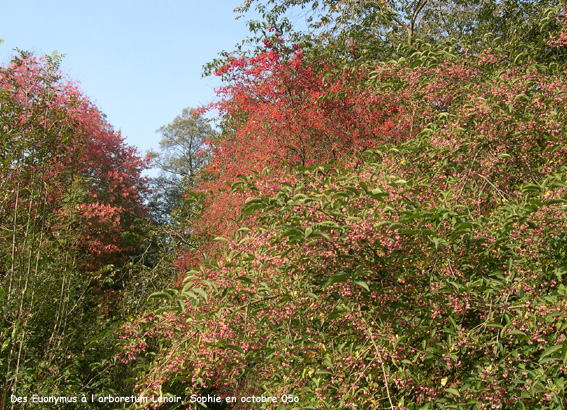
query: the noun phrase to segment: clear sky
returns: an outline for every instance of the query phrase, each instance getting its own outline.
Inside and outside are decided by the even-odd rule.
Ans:
[[[126,137],[127,143],[137,146],[142,154],[151,148],[158,149],[160,136],[154,130],[168,123],[186,107],[196,107],[214,100],[214,88],[220,84],[216,78],[201,79],[202,65],[211,61],[223,50],[233,50],[236,44],[248,36],[246,19],[235,20],[234,8],[242,5],[240,0],[163,0],[159,1],[107,0],[90,1],[72,0],[0,0],[0,39],[5,40],[0,46],[0,62],[7,63],[16,48],[33,52],[37,55],[51,54],[54,50],[65,55],[61,69],[73,80],[79,82],[82,90],[108,116],[108,121]]]

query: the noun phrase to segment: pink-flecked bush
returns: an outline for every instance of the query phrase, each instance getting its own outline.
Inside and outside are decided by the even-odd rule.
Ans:
[[[564,409],[567,350],[567,296],[565,279],[567,250],[566,72],[557,66],[545,66],[509,50],[491,49],[479,54],[425,46],[410,59],[382,65],[362,76],[366,89],[344,88],[329,98],[310,99],[306,93],[292,94],[291,101],[261,99],[277,70],[258,71],[253,82],[247,76],[226,90],[234,134],[229,146],[240,149],[264,141],[266,150],[277,147],[279,135],[263,140],[264,133],[281,126],[254,114],[263,103],[283,106],[282,122],[292,113],[321,112],[329,100],[354,102],[343,107],[369,114],[361,97],[396,108],[391,125],[373,133],[362,124],[352,124],[353,130],[366,130],[372,149],[358,150],[355,142],[339,138],[349,120],[341,117],[339,127],[302,123],[312,134],[291,134],[297,141],[323,133],[325,142],[337,139],[353,148],[351,154],[334,159],[312,138],[309,167],[287,169],[277,150],[269,152],[278,169],[250,172],[237,179],[232,171],[247,166],[237,151],[218,150],[212,164],[218,182],[230,182],[232,190],[217,190],[208,198],[210,209],[224,209],[227,196],[240,205],[240,216],[220,227],[234,212],[204,213],[205,223],[226,235],[178,258],[184,284],[160,295],[177,303],[175,309],[142,318],[124,327],[124,360],[137,360],[140,365],[139,392],[145,395],[158,392],[190,395],[197,392],[213,392],[221,396],[297,396],[296,408],[425,409],[429,408]],[[300,81],[309,62],[291,58],[289,82]],[[236,97],[248,95],[256,105],[253,109]],[[284,408],[282,402],[257,408]],[[251,408],[241,402],[232,408]]]

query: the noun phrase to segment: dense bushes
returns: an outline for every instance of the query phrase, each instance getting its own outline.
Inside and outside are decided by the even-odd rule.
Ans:
[[[210,170],[215,176],[200,224],[204,236],[224,235],[178,257],[183,285],[160,295],[176,302],[174,310],[150,314],[124,327],[124,361],[136,359],[140,366],[139,388],[145,393],[213,392],[222,396],[297,395],[300,408],[564,408],[567,354],[565,273],[567,177],[565,118],[566,79],[563,63],[540,65],[537,54],[522,54],[507,45],[475,54],[449,46],[412,45],[405,58],[367,70],[346,71],[303,59],[299,48],[283,59],[270,48],[255,58],[231,63],[245,74],[221,91],[227,137],[218,145]],[[547,37],[540,47],[564,46]],[[222,182],[230,184],[230,191],[220,189]],[[260,408],[275,408],[279,405],[263,404]]]
[[[253,407],[398,409],[469,408],[563,409],[565,405],[567,302],[567,168],[565,31],[560,9],[534,12],[523,21],[531,32],[524,37],[511,24],[533,5],[507,1],[505,10],[518,10],[502,29],[504,40],[483,32],[482,41],[467,46],[469,34],[444,40],[435,28],[423,26],[424,35],[396,33],[395,12],[378,14],[372,2],[344,3],[343,18],[336,21],[340,35],[334,42],[332,29],[299,45],[287,45],[279,28],[267,27],[265,42],[251,55],[228,58],[216,71],[226,82],[219,92],[220,136],[187,111],[184,124],[168,128],[169,147],[186,145],[191,152],[161,162],[180,171],[174,183],[193,190],[184,197],[163,184],[166,210],[179,206],[174,219],[160,213],[167,226],[141,231],[146,214],[142,201],[146,188],[140,173],[145,164],[86,98],[57,72],[57,55],[42,61],[24,55],[0,70],[1,171],[0,178],[0,298],[3,308],[0,324],[1,409],[12,395],[131,394],[133,384],[136,396],[183,396],[185,407],[191,407],[191,395],[278,397],[277,403],[259,402]],[[385,18],[381,39],[357,36],[359,25],[340,26],[358,16]],[[177,287],[154,294],[148,305],[144,299],[151,289],[169,282],[177,274]],[[120,269],[143,245],[147,248],[137,268]],[[283,2],[267,16],[274,21],[295,2]],[[333,2],[324,2],[330,18],[340,12]],[[385,38],[397,39],[398,49],[380,46]],[[203,152],[202,139],[211,136],[210,151]],[[250,402],[216,407],[251,408]],[[113,331],[129,317],[118,335]],[[118,336],[122,351],[115,356]],[[457,7],[448,16],[459,17]]]

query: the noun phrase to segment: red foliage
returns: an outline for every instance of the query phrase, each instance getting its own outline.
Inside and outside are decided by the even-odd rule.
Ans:
[[[348,69],[339,72],[332,64],[320,61],[306,62],[299,47],[287,57],[268,47],[264,52],[252,58],[236,60],[218,72],[232,77],[230,84],[217,91],[222,100],[214,105],[225,119],[230,117],[228,137],[220,143],[215,161],[210,169],[225,180],[231,180],[237,175],[258,171],[267,166],[278,167],[286,163],[290,166],[301,165],[305,166],[351,157],[365,150],[387,142],[398,142],[408,131],[403,111],[388,99],[380,98],[371,90],[359,86],[368,74],[365,70]]]
[[[216,178],[202,188],[214,191],[214,197],[200,223],[201,231],[225,235],[231,231],[231,222],[244,198],[219,192],[228,184],[233,183],[239,175],[252,175],[267,167],[280,169],[353,159],[361,152],[386,143],[398,143],[410,137],[411,126],[405,111],[392,99],[361,86],[368,78],[368,71],[361,69],[338,69],[333,64],[322,61],[307,61],[301,49],[296,46],[286,52],[278,51],[267,44],[265,51],[253,57],[237,59],[218,70],[216,74],[230,79],[229,84],[217,90],[221,100],[208,108],[218,109],[224,121],[224,139],[214,147],[214,157],[208,169]]]
[[[5,107],[2,111],[1,124],[6,134],[3,138],[2,171],[0,182],[5,188],[13,187],[13,192],[2,202],[3,214],[8,214],[10,209],[27,207],[43,217],[41,221],[52,232],[62,229],[73,229],[77,236],[76,247],[90,255],[85,268],[97,268],[107,263],[117,261],[119,254],[127,250],[128,244],[120,242],[120,235],[131,227],[135,218],[144,216],[145,212],[141,196],[145,190],[146,180],[141,174],[147,163],[139,157],[135,149],[126,145],[120,134],[107,124],[98,109],[81,93],[76,85],[62,78],[58,72],[42,59],[32,58],[16,58],[9,66],[0,69],[0,97]],[[48,216],[55,217],[47,224]],[[59,225],[53,221],[58,217]]]

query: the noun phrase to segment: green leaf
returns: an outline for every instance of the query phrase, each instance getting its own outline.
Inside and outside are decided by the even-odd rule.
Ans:
[[[242,220],[244,219],[253,213],[255,211],[263,208],[266,206],[263,204],[256,204],[249,206],[245,207],[242,211],[239,219]]]
[[[405,225],[400,223],[392,223],[388,228],[389,230],[393,230],[403,228],[405,227]]]
[[[313,228],[311,227],[307,227],[309,228],[306,228],[305,232],[304,237],[307,238],[312,234],[313,230]]]
[[[197,300],[198,298],[197,294],[195,293],[190,289],[184,289],[182,292],[183,295],[186,296],[191,297],[193,299]]]
[[[444,389],[444,391],[456,396],[460,397],[460,393],[456,389],[452,388],[446,388],[448,389]]]
[[[291,228],[286,230],[282,237],[299,238],[303,239],[305,237],[305,233],[300,229],[296,228]]]
[[[566,343],[562,343],[551,347],[545,350],[542,354],[539,361],[540,363],[542,362],[544,358],[551,355],[561,349],[564,349],[564,344]]]
[[[521,94],[516,95],[514,99],[517,100],[531,101],[530,100],[530,98],[525,94],[521,93]]]
[[[343,283],[347,281],[349,277],[350,276],[344,273],[339,273],[334,275],[329,278],[325,285],[325,287],[334,284],[339,283]]]
[[[167,300],[171,300],[173,296],[172,295],[171,293],[160,291],[162,292],[155,292],[150,295],[149,298],[162,298]]]
[[[369,292],[370,290],[368,284],[364,281],[355,281],[355,283],[363,288],[367,291]]]
[[[206,300],[208,300],[208,298],[207,294],[203,289],[199,288],[193,288],[192,290],[196,293],[203,297]]]
[[[528,184],[526,185],[521,188],[522,192],[541,192],[542,190],[541,186],[533,184]]]

